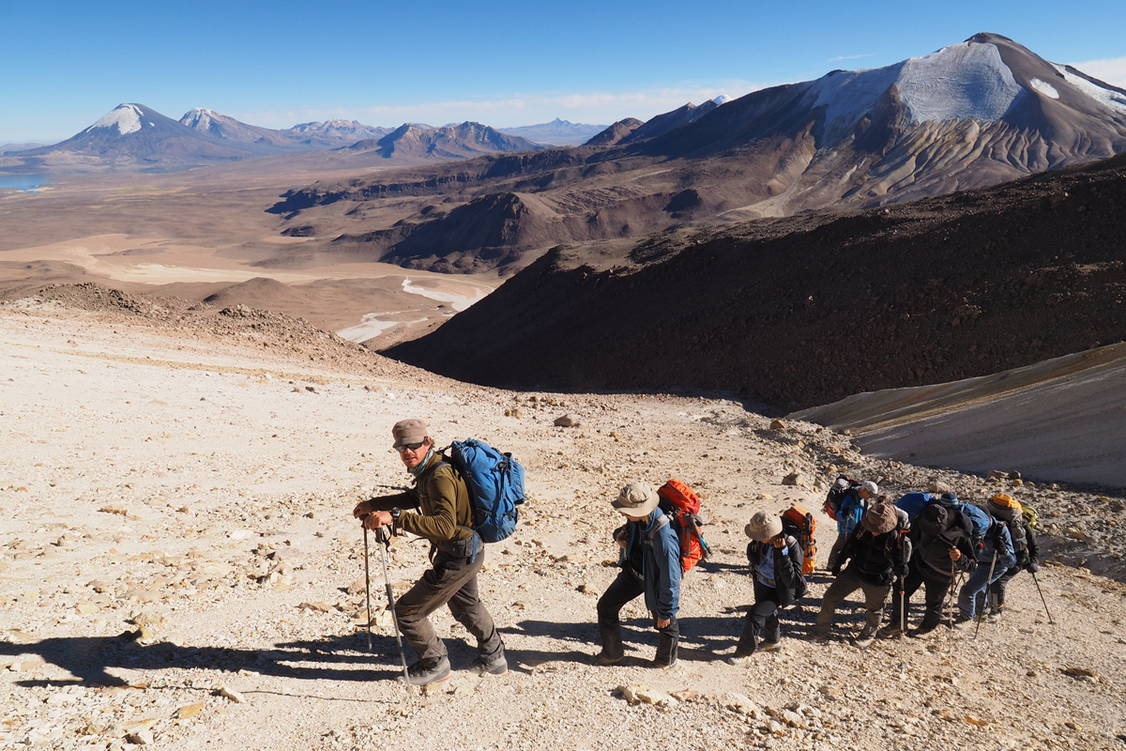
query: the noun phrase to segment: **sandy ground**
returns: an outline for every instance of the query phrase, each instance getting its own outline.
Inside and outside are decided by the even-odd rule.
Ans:
[[[1126,489],[1126,343],[1090,350],[983,377],[921,387],[891,389],[854,395],[838,402],[797,412],[792,417],[818,422],[838,430],[850,430],[867,454],[890,456],[925,465],[957,467],[966,471],[1015,470],[1029,477],[1058,481],[1095,483]]]
[[[755,507],[779,509],[792,501],[819,506],[812,480],[783,487],[786,473],[819,476],[860,457],[847,439],[804,422],[778,428],[731,402],[658,396],[526,395],[466,386],[422,375],[409,381],[372,379],[309,365],[307,358],[132,325],[125,320],[27,304],[0,309],[0,504],[0,747],[128,749],[140,741],[168,749],[480,749],[854,748],[1110,749],[1120,747],[1126,724],[1123,585],[1076,568],[1046,565],[1039,577],[1056,623],[1050,625],[1031,581],[1024,574],[1011,584],[1007,619],[972,633],[941,630],[935,638],[880,642],[863,652],[846,644],[860,612],[844,608],[835,639],[823,647],[806,642],[813,610],[787,616],[785,649],[738,668],[714,659],[729,652],[751,593],[743,556],[743,524]],[[357,627],[363,622],[361,532],[348,514],[355,499],[403,483],[405,476],[387,445],[390,425],[405,414],[426,417],[438,439],[476,435],[514,452],[528,467],[530,501],[514,538],[489,547],[481,591],[502,630],[512,668],[505,676],[479,679],[462,670],[425,696],[392,682],[399,662],[386,615],[377,614],[372,655]],[[607,506],[618,486],[635,477],[657,485],[671,474],[701,490],[714,557],[686,579],[681,613],[684,640],[679,665],[665,672],[647,667],[656,640],[639,603],[625,609],[630,657],[621,667],[594,667],[594,604],[614,574],[609,533],[620,519]],[[400,592],[426,567],[425,545],[398,539],[390,554],[390,578]],[[475,654],[446,611],[434,618],[457,670]],[[626,702],[620,687],[648,687],[656,704]],[[381,564],[373,554],[373,600],[383,604]],[[581,420],[575,429],[552,426],[564,411]],[[816,575],[809,602],[815,606],[828,578]],[[832,539],[821,516],[822,559]]]

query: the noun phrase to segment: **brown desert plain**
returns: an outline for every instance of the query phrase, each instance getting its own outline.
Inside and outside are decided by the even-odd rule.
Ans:
[[[246,163],[171,174],[71,176],[35,192],[0,191],[0,295],[12,296],[45,283],[96,282],[142,295],[179,297],[218,308],[241,304],[302,316],[323,329],[338,331],[351,340],[375,339],[372,345],[383,345],[424,332],[491,291],[500,282],[494,274],[450,276],[369,261],[359,255],[349,258],[312,259],[280,269],[267,264],[283,249],[290,250],[310,240],[280,235],[278,218],[264,211],[288,188],[313,181],[311,167],[302,167],[301,159],[277,160],[268,158]],[[340,179],[352,173],[323,164],[315,174]]]

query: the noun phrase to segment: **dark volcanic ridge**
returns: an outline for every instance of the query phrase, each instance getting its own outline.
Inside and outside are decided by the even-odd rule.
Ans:
[[[387,350],[390,356],[461,380],[520,389],[724,392],[786,409],[827,403],[856,392],[957,380],[1011,368],[1126,339],[1126,236],[1122,231],[1121,207],[1126,205],[1126,155],[1090,166],[1048,173],[998,187],[850,214],[825,214],[750,222],[719,231],[687,230],[620,247],[605,244],[558,246],[432,334]]]
[[[997,184],[1039,172],[1109,157],[1126,149],[1126,92],[1042,58],[1004,36],[980,34],[925,56],[875,70],[832,72],[817,80],[760,90],[724,104],[687,105],[643,123],[618,122],[582,147],[503,155],[291,191],[271,209],[321,241],[300,250],[395,262],[440,270],[519,268],[557,242],[635,238],[687,224],[718,224],[835,208],[862,209]],[[536,197],[536,207],[513,218],[490,210],[500,196]],[[473,246],[463,235],[470,222],[476,237],[536,238],[539,244],[511,244],[501,253],[492,245]],[[409,248],[423,244],[432,250],[425,260]],[[466,212],[449,221],[456,205],[465,205]],[[513,221],[533,224],[527,232],[511,225]],[[383,231],[396,226],[394,243]],[[446,210],[426,214],[436,204]]]

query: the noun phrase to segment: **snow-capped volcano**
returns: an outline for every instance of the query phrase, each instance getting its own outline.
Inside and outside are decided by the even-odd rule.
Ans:
[[[902,125],[964,120],[991,123],[1005,120],[1019,126],[1035,126],[1021,106],[1042,98],[1056,100],[1086,113],[1100,105],[1119,115],[1126,115],[1126,93],[1064,66],[1048,63],[1006,37],[983,33],[925,56],[910,59],[883,68],[858,71],[835,71],[811,83],[803,103],[824,112],[824,133],[831,138],[845,134],[877,109],[884,98],[899,106]]]
[[[57,144],[23,152],[19,156],[33,158],[58,171],[162,169],[171,169],[244,158],[259,153],[245,144],[226,143],[190,128],[142,104],[127,103],[119,105],[71,138]]]
[[[136,104],[120,104],[102,117],[93,124],[81,132],[86,133],[101,129],[110,130],[116,130],[118,135],[125,135],[139,131],[144,127],[154,127],[154,123],[146,118],[141,106]]]
[[[306,149],[289,130],[276,130],[247,124],[232,117],[207,108],[194,108],[186,113],[180,118],[179,123],[197,132],[222,141],[245,144],[257,153],[264,154],[278,153]]]

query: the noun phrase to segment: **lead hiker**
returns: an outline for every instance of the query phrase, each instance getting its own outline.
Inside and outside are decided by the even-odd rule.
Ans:
[[[747,612],[742,632],[733,655],[727,659],[728,664],[743,665],[756,650],[773,651],[782,647],[778,611],[795,602],[806,593],[806,585],[802,574],[804,554],[797,540],[784,532],[782,517],[757,510],[743,530],[751,540],[747,547],[747,556],[752,572],[754,604]]]
[[[906,609],[911,597],[921,585],[925,585],[925,612],[919,627],[908,632],[912,636],[921,636],[931,632],[941,623],[943,603],[952,584],[957,569],[971,563],[974,553],[969,526],[959,512],[940,501],[925,506],[915,519],[909,534],[912,544],[912,553],[909,563],[909,572],[903,584],[904,592],[895,604],[896,619],[880,636],[893,637],[900,635],[907,626]]]
[[[824,643],[828,638],[836,609],[847,596],[858,589],[862,589],[865,599],[866,622],[860,633],[852,641],[859,648],[865,648],[871,644],[882,621],[884,603],[889,593],[894,577],[906,577],[910,555],[910,543],[900,525],[899,513],[886,496],[879,496],[864,514],[859,527],[845,542],[833,572],[837,577],[824,594],[814,633],[815,643]],[[849,564],[842,573],[841,568],[846,560]]]
[[[414,487],[406,492],[376,497],[356,504],[353,513],[369,530],[390,527],[392,534],[407,532],[426,538],[431,542],[431,567],[395,604],[396,621],[403,636],[417,654],[418,660],[408,667],[406,680],[413,685],[424,685],[448,679],[450,664],[445,646],[435,633],[427,616],[446,603],[452,614],[477,640],[479,653],[471,669],[478,674],[500,674],[508,670],[504,647],[491,616],[479,598],[477,576],[484,561],[484,547],[474,528],[473,512],[466,482],[437,450],[423,420],[407,419],[396,423],[392,430],[393,446],[407,470],[414,478]]]
[[[682,571],[680,543],[669,519],[659,507],[660,496],[648,486],[634,482],[622,488],[612,507],[627,518],[627,523],[615,530],[614,537],[619,546],[619,563],[621,570],[596,604],[602,649],[596,658],[599,665],[618,665],[624,658],[619,613],[625,604],[642,594],[647,608],[653,616],[659,637],[655,661],[657,667],[671,667],[676,662],[679,631],[677,618]]]
[[[989,587],[988,598],[989,611],[986,616],[988,621],[995,622],[1000,619],[1004,609],[1006,585],[1022,570],[1027,570],[1033,574],[1039,570],[1038,561],[1038,549],[1035,538],[1035,534],[1021,503],[1008,494],[998,493],[991,497],[986,507],[992,515],[1007,522],[1013,545],[1016,562],[999,576]]]
[[[993,516],[986,510],[972,504],[962,504],[961,508],[973,518],[977,567],[972,572],[958,594],[958,616],[954,625],[961,625],[982,613],[987,588],[1017,563],[1010,533],[1002,518]]]
[[[829,491],[825,506],[826,513],[837,522],[838,536],[830,551],[826,567],[830,570],[836,569],[844,544],[857,528],[871,499],[875,498],[880,493],[876,483],[871,481],[856,483],[842,476],[835,481],[834,488]]]

